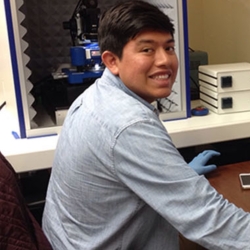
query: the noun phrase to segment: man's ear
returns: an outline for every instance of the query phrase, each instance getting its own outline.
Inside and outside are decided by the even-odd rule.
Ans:
[[[104,51],[102,54],[102,60],[105,66],[110,70],[112,74],[117,75],[119,74],[119,67],[118,69],[119,58],[113,53],[109,51]]]

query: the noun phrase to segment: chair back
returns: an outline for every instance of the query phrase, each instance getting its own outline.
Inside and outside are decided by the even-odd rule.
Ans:
[[[53,250],[45,235],[43,232],[41,227],[29,210],[20,188],[18,177],[14,169],[4,156],[0,153],[0,250],[12,250],[16,249],[21,250]]]

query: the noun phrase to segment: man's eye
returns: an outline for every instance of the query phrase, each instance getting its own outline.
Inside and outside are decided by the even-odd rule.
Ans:
[[[146,48],[142,50],[143,52],[148,53],[152,52],[154,50],[150,48]]]
[[[173,51],[174,52],[175,51],[175,47],[173,46],[169,46],[171,47],[167,47],[166,50],[169,51]]]

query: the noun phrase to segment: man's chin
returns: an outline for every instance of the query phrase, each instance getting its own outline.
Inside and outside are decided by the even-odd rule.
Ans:
[[[163,93],[158,94],[156,99],[160,99],[168,97],[171,93],[171,90]]]

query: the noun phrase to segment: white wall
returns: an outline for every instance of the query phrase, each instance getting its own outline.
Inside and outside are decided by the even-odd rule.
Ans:
[[[0,56],[0,106],[5,100],[7,104],[6,103],[6,107],[9,112],[7,113],[10,114],[11,119],[12,119],[17,123],[17,115],[18,117],[17,111],[15,93],[13,78],[11,60],[10,53],[8,36],[7,29],[6,18],[4,6],[4,1],[0,1]],[[18,127],[18,124],[15,125]]]
[[[250,0],[187,0],[188,10],[189,45],[192,49],[201,50],[208,52],[209,60],[209,64],[221,63],[244,62],[242,61],[250,62]]]

